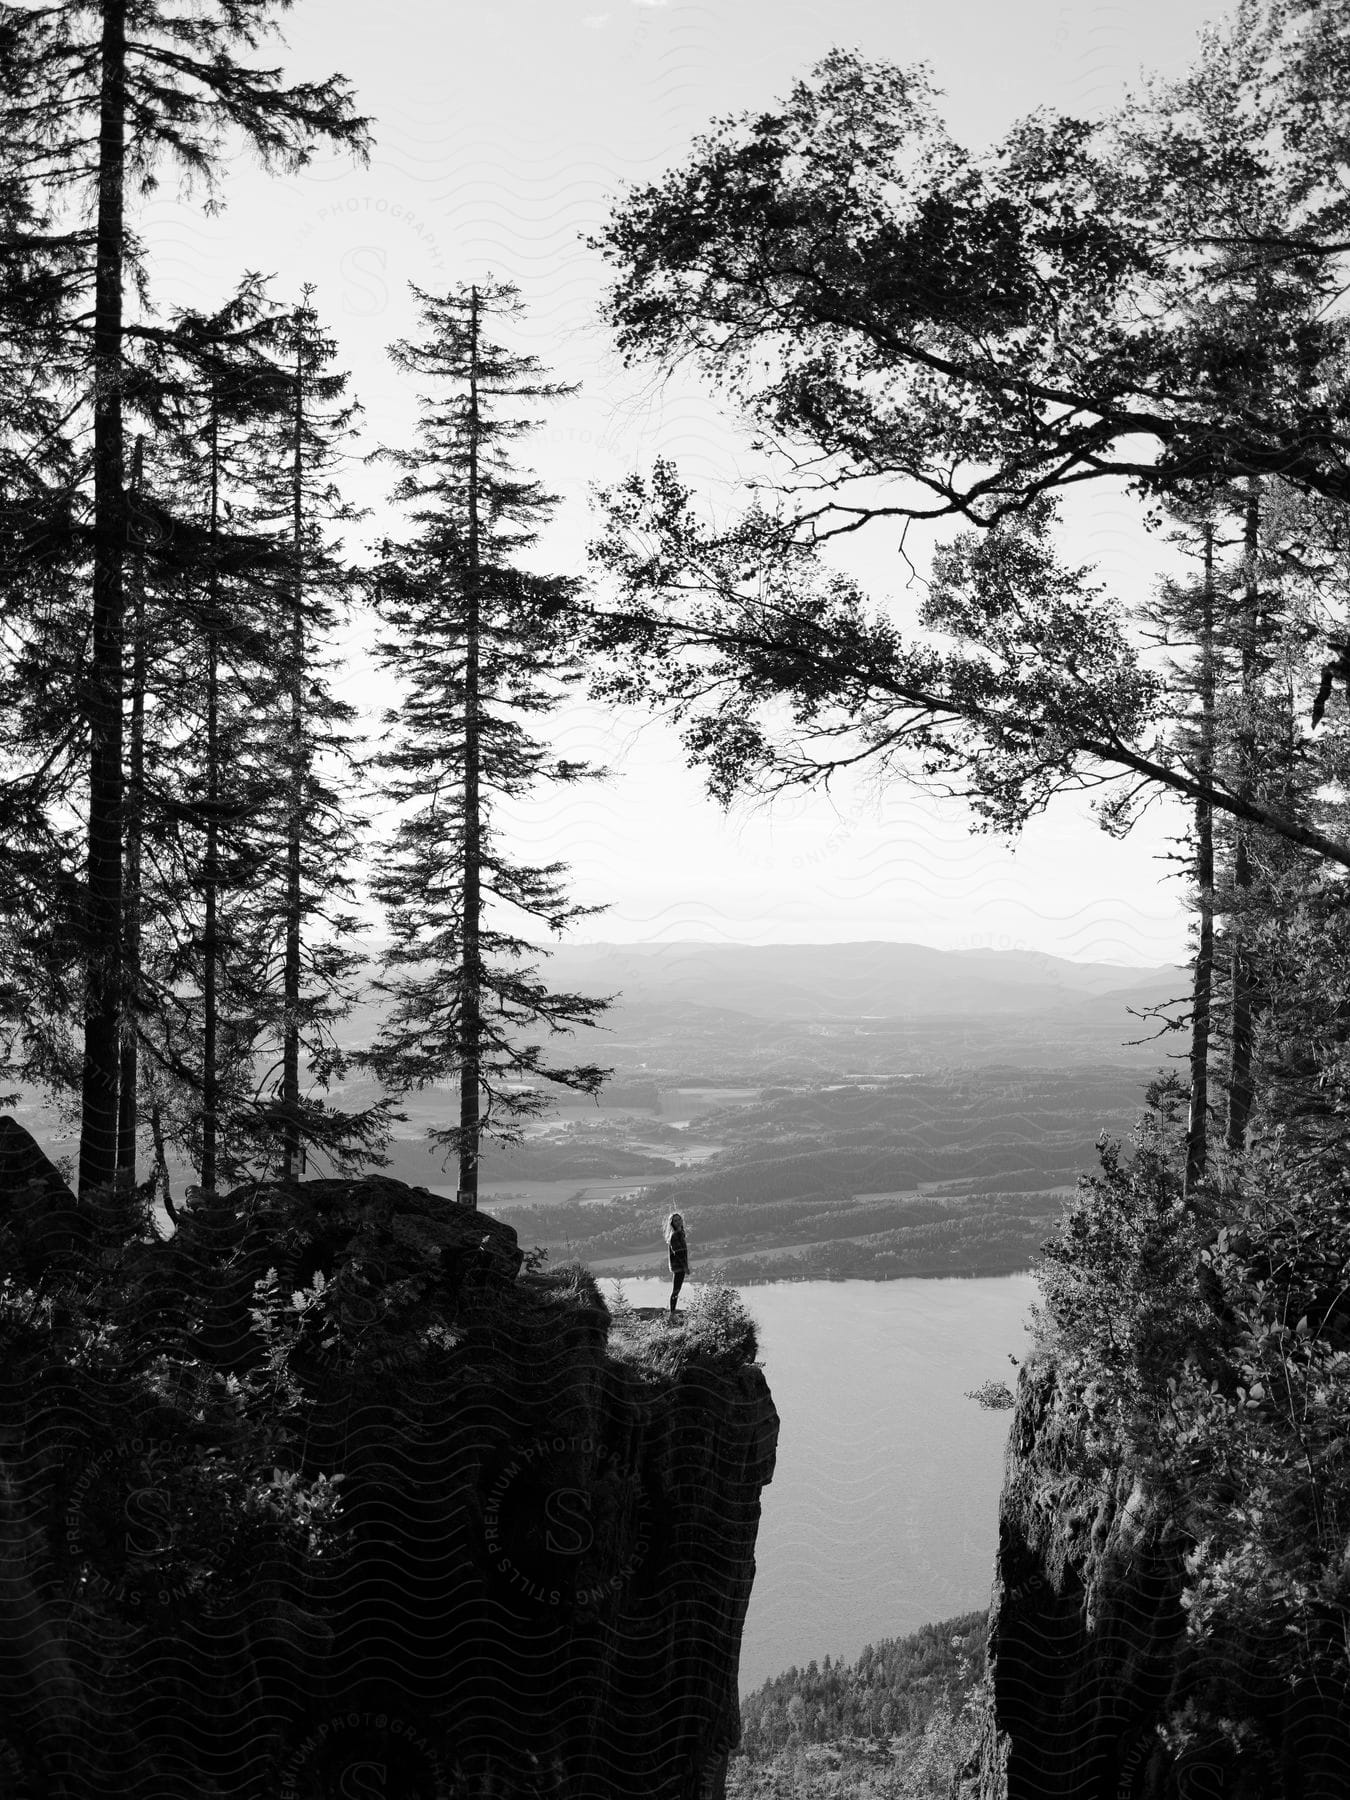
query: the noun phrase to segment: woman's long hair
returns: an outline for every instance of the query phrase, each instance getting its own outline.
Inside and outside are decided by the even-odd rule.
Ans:
[[[684,1223],[682,1214],[677,1211],[669,1214],[663,1228],[663,1235],[666,1242],[670,1243],[674,1227],[678,1224],[682,1231]]]

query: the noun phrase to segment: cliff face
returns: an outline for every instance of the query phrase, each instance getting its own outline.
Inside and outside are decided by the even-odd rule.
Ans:
[[[165,1424],[122,1428],[114,1445],[79,1374],[39,1386],[40,1339],[27,1335],[0,1382],[0,1622],[10,1653],[0,1661],[0,1791],[15,1798],[100,1792],[317,1798],[364,1792],[479,1800],[531,1795],[718,1800],[738,1733],[737,1668],[763,1487],[773,1475],[778,1419],[752,1344],[729,1311],[665,1320],[612,1319],[585,1270],[524,1274],[513,1230],[395,1181],[304,1182],[298,1195],[263,1189],[198,1204],[167,1243],[134,1246],[129,1277],[166,1372],[191,1362],[231,1394],[276,1385],[287,1461],[258,1506],[322,1476],[342,1494],[337,1533],[318,1554],[298,1559],[258,1531],[198,1555],[209,1504],[183,1501],[214,1453],[202,1445],[189,1482]]]
[[[1053,1364],[1023,1370],[1007,1453],[989,1639],[992,1700],[979,1771],[979,1800],[1341,1800],[1350,1790],[1350,1710],[1336,1693],[1289,1690],[1264,1668],[1259,1644],[1235,1643],[1201,1654],[1185,1636],[1185,1557],[1193,1542],[1137,1472],[1122,1466],[1092,1482],[1082,1474],[1085,1463]],[[1223,1714],[1225,1729],[1195,1728],[1194,1721]]]

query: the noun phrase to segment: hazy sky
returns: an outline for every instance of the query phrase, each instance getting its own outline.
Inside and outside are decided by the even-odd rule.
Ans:
[[[376,148],[367,168],[326,159],[297,179],[266,180],[243,158],[231,170],[223,215],[164,195],[141,215],[162,300],[214,305],[245,267],[275,273],[274,292],[288,299],[310,280],[366,409],[370,444],[406,436],[413,396],[384,359],[385,344],[412,328],[406,282],[433,289],[489,274],[518,283],[531,312],[524,343],[583,393],[556,410],[528,447],[528,458],[564,500],[549,545],[553,568],[580,572],[591,524],[588,490],[668,454],[706,486],[711,505],[732,506],[750,465],[744,442],[709,397],[620,367],[594,311],[604,265],[584,244],[625,182],[655,178],[714,117],[769,104],[832,45],[932,69],[956,137],[980,144],[1040,104],[1090,115],[1110,107],[1145,68],[1178,72],[1214,7],[1190,0],[1097,4],[1076,0],[838,0],[833,4],[731,0],[707,5],[665,0],[501,0],[476,7],[453,0],[298,0],[286,23],[285,66],[297,77],[344,71],[374,122]],[[1165,804],[1125,844],[1107,840],[1081,808],[1067,802],[1028,830],[1015,852],[999,838],[969,835],[964,811],[896,788],[724,817],[708,802],[665,726],[577,706],[560,725],[557,740],[617,770],[610,783],[516,809],[515,825],[526,854],[571,862],[578,898],[614,904],[577,937],[758,942],[876,938],[958,945],[1020,946],[1078,958],[1157,963],[1184,955],[1185,918],[1161,851],[1183,815]],[[1074,513],[1075,542],[1128,602],[1147,595],[1158,564],[1121,497],[1104,491]],[[905,570],[879,545],[859,569],[882,590],[902,594]],[[374,709],[387,693],[358,653],[345,692]],[[359,469],[358,492],[378,504],[388,474]]]

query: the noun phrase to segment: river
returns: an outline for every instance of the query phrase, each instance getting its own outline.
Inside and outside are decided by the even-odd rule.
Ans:
[[[1017,1380],[1008,1355],[1023,1356],[1029,1340],[1023,1326],[1037,1290],[1030,1274],[997,1278],[780,1283],[746,1286],[741,1296],[759,1325],[760,1355],[781,1421],[776,1473],[763,1495],[755,1580],[742,1646],[739,1687],[747,1694],[769,1677],[828,1655],[854,1661],[864,1646],[987,1605],[997,1538],[997,1504],[1010,1413],[985,1411],[964,1395],[988,1379]],[[631,1279],[622,1286],[635,1306],[668,1301],[669,1282]]]

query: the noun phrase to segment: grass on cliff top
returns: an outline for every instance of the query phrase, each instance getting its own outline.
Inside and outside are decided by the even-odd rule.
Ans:
[[[736,1290],[718,1283],[698,1287],[673,1326],[662,1308],[652,1316],[633,1308],[622,1292],[621,1282],[617,1299],[609,1303],[611,1322],[609,1341],[610,1353],[619,1359],[672,1374],[691,1364],[733,1369],[755,1360],[758,1352],[757,1324],[744,1306]]]
[[[517,1284],[547,1304],[598,1309],[609,1314],[608,1349],[617,1359],[671,1375],[692,1364],[732,1369],[754,1361],[758,1353],[758,1328],[735,1289],[717,1282],[695,1286],[673,1326],[664,1309],[635,1309],[624,1295],[620,1281],[617,1300],[607,1302],[586,1265],[575,1261],[548,1267],[541,1260],[523,1271]]]
[[[531,1265],[527,1258],[526,1266],[518,1278],[518,1286],[549,1301],[566,1306],[577,1306],[608,1310],[606,1302],[594,1277],[584,1264],[576,1260],[549,1266],[541,1260]]]

